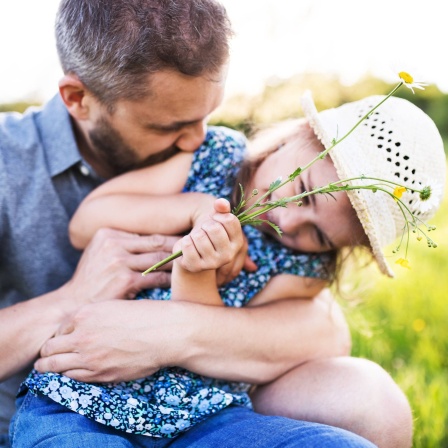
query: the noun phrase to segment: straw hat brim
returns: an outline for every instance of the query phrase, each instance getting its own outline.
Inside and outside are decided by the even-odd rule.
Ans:
[[[394,273],[387,262],[382,249],[388,242],[394,239],[395,224],[383,197],[379,194],[375,194],[368,190],[352,190],[347,192],[348,196],[362,226],[368,238],[373,256],[378,265],[381,272],[390,277],[394,277]],[[344,106],[337,109],[329,109],[319,113],[311,96],[311,92],[307,91],[302,98],[302,106],[304,114],[315,133],[326,149],[332,146],[334,139],[343,137],[354,125],[352,114],[346,120],[341,110]],[[359,157],[354,157],[362,145],[357,139],[357,135],[355,131],[332,149],[329,154],[335,166],[338,177],[342,180],[369,174],[368,161],[361,153]],[[385,235],[383,229],[390,229],[391,235]],[[382,222],[381,231],[377,226],[377,222]],[[356,184],[363,184],[362,179]]]

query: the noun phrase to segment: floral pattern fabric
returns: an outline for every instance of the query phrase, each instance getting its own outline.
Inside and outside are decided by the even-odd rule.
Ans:
[[[60,374],[32,371],[21,387],[22,391],[28,388],[34,395],[39,393],[84,416],[122,431],[157,437],[174,437],[202,420],[232,404],[251,406],[247,384],[217,380],[196,374],[181,368],[164,368],[150,377],[127,382],[90,384],[77,381]],[[249,242],[249,254],[258,266],[258,270],[253,273],[242,272],[237,278],[219,290],[226,306],[242,307],[263,288],[273,276],[284,273],[310,277],[328,278],[326,267],[329,260],[325,254],[317,255],[297,254],[254,228],[246,226],[244,230]],[[211,127],[203,144],[195,153],[184,192],[197,191],[211,194],[218,197],[230,198],[238,169],[243,158],[246,142],[242,135],[228,129]],[[170,289],[157,288],[140,292],[136,299],[170,300]]]

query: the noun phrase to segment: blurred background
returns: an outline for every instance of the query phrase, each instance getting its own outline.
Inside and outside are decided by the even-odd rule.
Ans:
[[[429,83],[425,91],[416,90],[415,95],[403,86],[397,94],[417,104],[434,119],[446,143],[448,139],[448,59],[445,53],[448,4],[439,0],[416,1],[380,0],[365,2],[349,0],[221,0],[227,9],[235,30],[226,96],[223,104],[211,117],[211,123],[225,125],[244,131],[248,137],[257,126],[286,118],[300,116],[300,97],[305,89],[312,89],[318,110],[373,94],[386,94],[396,84],[398,71],[408,71],[416,79]],[[351,275],[342,292],[341,302],[346,309],[354,340],[354,355],[366,357],[382,365],[400,385],[410,400],[415,418],[414,447],[448,447],[448,383],[447,379],[448,309],[446,305],[448,252],[448,198],[445,194],[445,203],[432,223],[438,226],[432,237],[438,242],[438,249],[429,249],[422,243],[412,241],[409,255],[412,271],[395,267],[397,277],[393,280],[381,278],[373,265]],[[16,0],[12,2],[0,1],[0,111],[14,110],[23,111],[30,105],[39,105],[51,98],[57,91],[57,82],[61,74],[54,45],[53,24],[59,0]]]

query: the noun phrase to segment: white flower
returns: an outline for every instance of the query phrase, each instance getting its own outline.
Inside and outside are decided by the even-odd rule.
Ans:
[[[425,200],[418,200],[417,205],[418,210],[423,214],[436,210],[439,206],[443,195],[443,187],[439,184],[432,185],[428,183],[423,186],[429,186],[431,190],[431,194],[429,198]]]
[[[71,401],[69,405],[70,409],[74,411],[76,411],[78,409],[79,405],[77,401]]]
[[[57,390],[59,387],[59,382],[56,380],[51,380],[48,385],[48,388],[53,391]]]
[[[79,397],[79,403],[84,409],[92,404],[91,396],[87,395],[84,394]]]
[[[190,422],[186,420],[178,420],[176,423],[176,427],[181,430],[183,430],[189,427],[190,426]]]
[[[172,408],[165,407],[161,405],[160,404],[158,408],[160,412],[160,413],[165,415],[170,414],[170,413],[174,411],[173,410]]]
[[[217,404],[221,402],[223,400],[224,396],[222,394],[218,393],[211,398],[211,403],[213,404]]]
[[[203,398],[207,397],[208,393],[209,393],[209,389],[205,388],[204,388],[199,391],[199,396],[200,394],[201,398]]]
[[[53,392],[48,395],[54,402],[60,403],[61,401],[61,395],[57,392]]]
[[[423,82],[414,80],[414,79],[409,73],[402,71],[398,73],[399,78],[402,80],[403,84],[407,87],[414,93],[415,93],[413,89],[415,88],[423,90],[425,89],[423,88],[429,84]]]
[[[64,399],[70,399],[72,395],[72,389],[68,386],[62,386],[59,390],[59,391],[61,395]]]
[[[139,401],[136,399],[132,397],[130,398],[128,398],[127,403],[128,406],[134,407],[138,405]]]
[[[433,215],[439,206],[442,200],[444,188],[442,184],[436,182],[428,176],[420,175],[415,187],[417,191],[412,191],[411,187],[403,196],[403,201],[410,210],[413,215],[426,221],[429,215]],[[430,189],[430,196],[426,199],[422,200],[420,191]]]
[[[163,434],[170,434],[176,430],[176,427],[174,425],[170,424],[164,424],[161,429],[160,432]]]
[[[93,397],[100,397],[102,393],[101,389],[95,386],[92,386],[91,389],[91,393]]]
[[[168,395],[165,399],[166,402],[170,405],[174,406],[178,406],[180,402],[180,398],[174,395]]]
[[[199,405],[199,407],[198,405],[199,411],[203,412],[207,410],[209,407],[210,406],[210,402],[207,400],[202,400]]]

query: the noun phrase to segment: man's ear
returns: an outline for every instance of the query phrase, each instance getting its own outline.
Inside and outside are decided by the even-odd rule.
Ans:
[[[86,88],[76,75],[70,74],[64,76],[59,82],[59,90],[61,97],[67,108],[71,116],[77,120],[85,120],[89,118],[89,106],[92,95]]]

